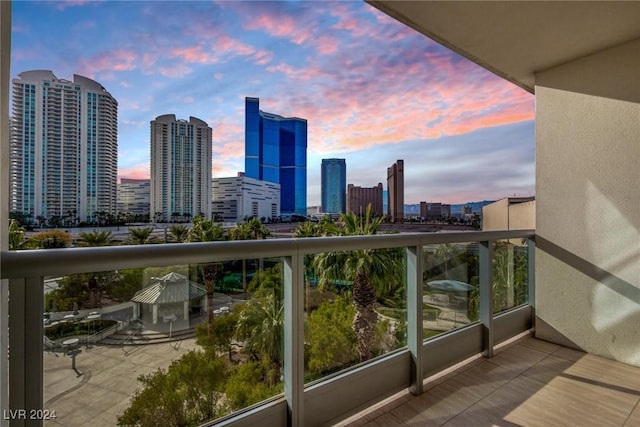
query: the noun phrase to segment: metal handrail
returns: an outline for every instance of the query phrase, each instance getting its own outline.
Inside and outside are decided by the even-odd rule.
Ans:
[[[248,259],[267,258],[296,255],[303,255],[333,251],[341,251],[416,246],[431,244],[460,243],[525,238],[533,238],[535,230],[509,230],[503,231],[385,234],[358,236],[296,238],[237,241],[135,245],[81,248],[4,251],[0,254],[2,279],[75,274],[131,268],[138,268]]]

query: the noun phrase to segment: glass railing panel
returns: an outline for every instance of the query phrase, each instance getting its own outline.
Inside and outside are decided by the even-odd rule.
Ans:
[[[282,393],[283,315],[283,262],[278,258],[148,268],[81,274],[45,280],[44,347],[44,408],[55,409],[56,421],[64,425],[148,425],[151,417],[160,417],[174,425],[195,425],[242,410],[246,407]]]
[[[407,342],[406,281],[406,257],[404,248],[394,248],[345,252],[321,253],[305,257],[305,313],[305,384],[323,379],[363,362],[405,346]]]
[[[466,326],[478,320],[479,314],[479,266],[478,245],[477,241],[469,243],[441,244],[430,244],[423,247],[424,256],[423,287],[423,334],[425,340],[457,328]]]
[[[494,242],[493,247],[492,271],[493,279],[493,312],[497,313],[528,303],[528,249],[526,240],[520,239],[513,239],[509,240],[502,240]]]

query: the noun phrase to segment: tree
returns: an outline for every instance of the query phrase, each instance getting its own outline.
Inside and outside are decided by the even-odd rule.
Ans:
[[[245,303],[239,315],[236,333],[236,338],[245,341],[245,351],[252,355],[253,359],[265,358],[274,366],[280,367],[282,363],[283,342],[284,310],[280,299],[274,293],[258,292],[254,297]]]
[[[292,236],[296,238],[318,237],[322,235],[322,225],[307,221],[298,225]],[[310,304],[311,282],[311,277],[313,269],[312,266],[314,257],[311,255],[304,255],[304,269],[305,289],[306,311],[308,316],[311,312]]]
[[[454,245],[449,243],[439,244],[435,250],[435,255],[442,259],[444,267],[444,279],[448,279],[448,271],[449,261],[455,256],[459,253],[458,247]]]
[[[73,239],[69,233],[62,230],[49,230],[36,233],[29,239],[27,244],[31,247],[35,248],[44,249],[66,248],[70,247]]]
[[[212,321],[210,334],[206,325],[197,325],[195,330],[196,334],[196,343],[199,345],[216,353],[226,353],[231,361],[232,351],[232,344],[234,339],[241,306],[236,305],[230,313],[222,316],[215,316]]]
[[[308,346],[306,350],[309,358],[308,366],[311,371],[318,373],[328,372],[352,363],[358,359],[358,354],[355,347],[356,337],[355,333],[351,326],[355,313],[354,307],[342,296],[333,301],[322,303],[307,319],[307,338]]]
[[[216,223],[213,219],[206,219],[201,216],[196,216],[192,222],[192,227],[189,232],[188,241],[191,242],[200,242],[221,241],[226,240],[226,234],[220,223]]]
[[[280,381],[280,371],[267,363],[263,361],[250,361],[240,365],[234,366],[231,370],[225,388],[225,398],[226,398],[231,410],[238,410],[268,398],[282,392],[282,385]]]
[[[142,289],[144,281],[144,269],[126,269],[122,270],[119,270],[119,274],[111,280],[106,283],[105,293],[111,298],[120,301],[129,301],[134,296],[136,292]]]
[[[267,227],[256,217],[252,217],[246,222],[253,235],[253,239],[257,240],[266,238],[271,236],[271,233]]]
[[[199,425],[220,415],[220,400],[223,394],[226,372],[226,365],[224,361],[205,352],[192,350],[174,362],[165,370],[159,369],[153,373],[139,376],[138,380],[142,383],[142,388],[137,390],[132,397],[130,405],[117,419],[118,426],[159,427],[166,427]]]
[[[155,227],[146,227],[144,228],[130,228],[129,233],[128,244],[135,245],[141,245],[151,243],[151,239],[150,237]]]
[[[25,230],[16,219],[9,219],[9,250],[14,250],[21,249],[25,241]]]
[[[220,241],[226,240],[226,235],[221,225],[212,219],[206,219],[201,216],[196,216],[193,220],[193,225],[189,233],[188,240],[191,242],[197,242]],[[211,326],[213,319],[213,303],[215,287],[215,283],[221,274],[222,267],[221,263],[208,263],[200,266],[200,270],[205,286],[207,293],[207,301],[208,319],[207,326],[208,334],[211,335]]]
[[[252,239],[253,235],[253,231],[248,223],[244,222],[231,229],[229,233],[230,240],[248,240]],[[246,292],[247,290],[247,260],[242,258],[242,281],[243,291]]]
[[[183,225],[171,225],[168,230],[171,235],[171,241],[178,243],[184,243],[187,239],[189,234],[189,230],[187,226]]]
[[[80,238],[78,242],[79,245],[85,247],[90,247],[109,246],[112,242],[112,231],[94,231],[92,232],[82,232],[79,234]]]
[[[335,280],[353,281],[352,298],[356,313],[353,320],[353,329],[357,337],[357,350],[361,362],[373,356],[376,334],[377,314],[375,310],[377,296],[392,292],[403,282],[404,268],[404,260],[401,249],[365,249],[349,252],[332,252],[317,254],[314,260],[314,268],[319,275],[321,287]],[[383,221],[382,217],[373,218],[370,204],[362,216],[357,216],[353,213],[341,214],[342,224],[336,231],[339,236],[359,235],[375,235]]]
[[[246,222],[253,235],[253,239],[257,240],[261,239],[265,239],[271,236],[270,230],[256,217],[252,217]],[[255,261],[255,271],[259,270],[259,261],[257,258]]]

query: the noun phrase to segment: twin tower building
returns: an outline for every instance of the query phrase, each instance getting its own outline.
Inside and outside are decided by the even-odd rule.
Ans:
[[[74,222],[94,222],[96,215],[117,214],[117,101],[99,82],[75,74],[73,81],[58,79],[50,70],[21,72],[13,82],[10,178],[10,210],[40,222],[44,219],[74,217]],[[152,220],[169,219],[177,214],[183,217],[200,215],[212,217],[212,128],[195,116],[183,121],[172,114],[158,116],[150,124],[150,215]],[[245,177],[250,180],[267,182],[267,188],[279,188],[280,199],[274,202],[272,212],[306,214],[307,182],[307,121],[299,118],[286,118],[259,110],[259,98],[245,98]],[[260,194],[254,194],[254,200],[260,200]]]

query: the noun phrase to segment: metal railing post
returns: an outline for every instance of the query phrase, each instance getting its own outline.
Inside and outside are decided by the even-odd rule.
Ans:
[[[411,354],[410,382],[411,384],[409,389],[412,394],[417,395],[423,393],[423,290],[422,281],[423,259],[424,256],[422,244],[414,247],[408,247],[406,251],[407,259],[407,344]]]
[[[303,274],[304,260],[303,256],[295,255],[288,257],[284,257],[284,362],[284,392],[288,411],[287,418],[289,427],[302,427],[304,423],[303,405],[304,401],[304,279]]]
[[[42,426],[42,418],[35,417],[21,416],[24,412],[37,411],[43,409],[43,326],[42,315],[44,302],[43,283],[43,277],[27,277],[20,279],[9,279],[9,344],[10,348],[9,379],[9,417],[15,413],[15,418],[11,420],[11,426]]]
[[[494,336],[493,331],[493,271],[492,267],[493,253],[493,240],[479,242],[479,285],[480,289],[479,296],[479,313],[480,321],[483,327],[483,356],[488,357],[493,357]]]

